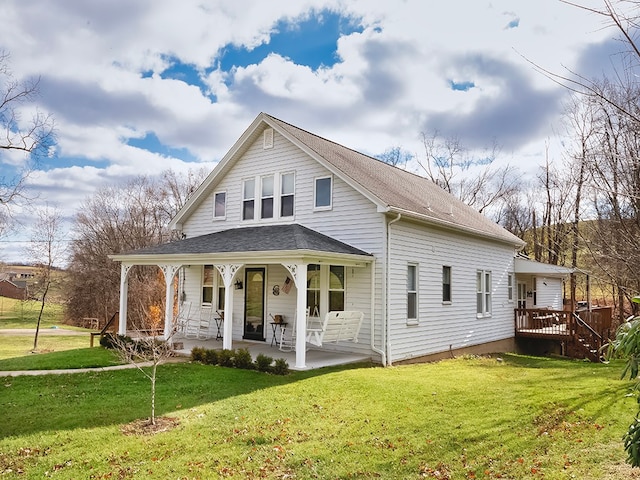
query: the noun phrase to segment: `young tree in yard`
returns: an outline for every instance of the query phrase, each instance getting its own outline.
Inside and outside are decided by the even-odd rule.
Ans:
[[[36,211],[37,221],[34,227],[30,245],[28,249],[28,255],[33,261],[37,268],[36,275],[37,282],[35,292],[40,301],[40,306],[34,339],[33,351],[37,350],[40,325],[50,289],[53,283],[53,274],[55,264],[62,261],[66,250],[66,244],[61,240],[62,232],[62,220],[61,215],[56,209],[48,207]]]
[[[148,423],[152,426],[157,426],[156,409],[155,405],[156,395],[157,367],[166,362],[172,355],[170,335],[167,341],[158,339],[158,337],[154,335],[134,340],[124,337],[112,335],[108,337],[112,342],[116,352],[123,362],[133,365],[149,380],[151,385],[150,396],[150,415]]]

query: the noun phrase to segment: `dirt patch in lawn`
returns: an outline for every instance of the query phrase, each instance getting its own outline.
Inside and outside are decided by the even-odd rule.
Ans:
[[[148,435],[152,435],[163,432],[169,431],[177,427],[180,423],[178,419],[174,417],[157,417],[153,425],[149,419],[143,419],[137,420],[125,425],[121,426],[120,430],[125,435],[138,435],[143,436]]]

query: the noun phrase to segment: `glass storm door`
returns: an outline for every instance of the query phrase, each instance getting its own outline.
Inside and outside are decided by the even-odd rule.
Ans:
[[[518,283],[517,286],[517,308],[520,309],[526,309],[526,284],[524,283]]]
[[[248,339],[264,341],[265,339],[264,331],[265,317],[265,268],[245,268],[245,303],[244,326],[244,333],[243,338]]]

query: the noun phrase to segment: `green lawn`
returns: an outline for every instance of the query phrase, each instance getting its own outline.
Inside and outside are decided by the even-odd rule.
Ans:
[[[20,335],[5,335],[1,330],[12,329],[30,329],[35,330],[40,309],[40,303],[33,301],[20,301],[0,296],[0,359],[4,359],[25,356],[33,356],[34,334]],[[77,327],[62,324],[63,310],[60,305],[52,304],[47,304],[43,313],[38,341],[38,351],[43,353],[69,350],[89,347],[90,343],[89,330]],[[63,335],[56,335],[55,332],[60,328],[81,332],[86,334],[77,336]]]
[[[0,329],[31,328],[36,328],[38,316],[41,306],[40,302],[34,301],[20,301],[0,296]],[[46,304],[41,322],[41,328],[45,329],[61,325],[63,309],[61,305],[57,304]],[[65,328],[83,330],[76,327],[65,326]]]
[[[149,415],[148,381],[136,370],[55,376],[1,378],[0,473],[4,478],[211,478],[466,479],[599,479],[638,478],[625,464],[621,438],[636,411],[636,399],[629,396],[632,382],[619,380],[621,364],[604,365],[562,360],[503,355],[502,361],[486,358],[463,358],[430,364],[375,369],[365,365],[294,373],[284,378],[256,372],[191,364],[172,364],[159,367],[157,403],[158,415],[174,417],[180,422],[178,428],[151,436],[122,434],[122,426]]]

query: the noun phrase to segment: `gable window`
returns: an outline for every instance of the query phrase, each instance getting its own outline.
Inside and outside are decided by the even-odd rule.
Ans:
[[[451,266],[442,266],[442,301],[446,303],[451,303],[452,299],[451,294]]]
[[[254,218],[254,214],[255,184],[255,179],[250,179],[244,180],[243,185],[243,201],[242,220],[251,220]]]
[[[281,184],[280,207],[280,216],[283,217],[293,216],[294,212],[294,200],[295,178],[294,173],[281,174]]]
[[[315,201],[314,205],[315,209],[330,209],[332,205],[332,177],[327,177],[315,178]]]
[[[507,279],[507,293],[508,301],[512,302],[514,299],[514,277],[513,273],[509,273]]]
[[[477,273],[476,283],[477,305],[477,316],[487,316],[491,315],[491,271],[483,271],[479,270]]]
[[[341,266],[331,265],[329,269],[329,311],[344,311],[345,299],[345,267]]]
[[[226,192],[216,192],[214,195],[214,219],[224,219],[226,215]]]
[[[417,322],[418,316],[418,298],[417,294],[418,276],[417,265],[413,264],[409,264],[407,268],[407,322]]]
[[[265,219],[268,218],[273,218],[274,196],[274,176],[266,176],[261,178],[261,218]]]

